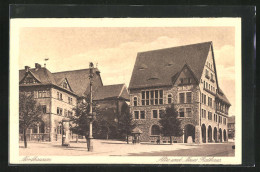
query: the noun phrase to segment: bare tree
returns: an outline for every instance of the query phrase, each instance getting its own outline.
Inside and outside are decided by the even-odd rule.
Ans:
[[[27,129],[35,125],[36,125],[36,123],[40,121],[43,113],[41,107],[34,98],[32,93],[30,92],[20,92],[19,95],[19,128],[23,133],[24,143],[24,147],[27,148],[27,142],[26,133]]]

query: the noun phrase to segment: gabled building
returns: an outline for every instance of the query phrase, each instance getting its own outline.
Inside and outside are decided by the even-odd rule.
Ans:
[[[88,96],[90,92],[89,85],[90,87],[89,69],[76,70],[52,73],[46,68],[37,63],[35,64],[35,68],[26,67],[19,71],[19,92],[25,92],[32,93],[39,104],[42,106],[43,114],[42,120],[37,127],[32,128],[27,131],[29,140],[38,139],[40,135],[41,140],[50,141],[61,140],[62,128],[61,121],[64,119],[69,119],[69,116],[75,115],[73,110],[76,106],[77,102]],[[93,85],[93,91],[94,101],[97,101],[101,106],[105,106],[107,104],[112,104],[113,114],[114,116],[119,115],[122,104],[129,101],[129,94],[124,84],[118,85],[103,86],[102,80],[100,75],[100,71],[96,68],[94,68]]]
[[[138,53],[129,86],[130,100],[131,111],[134,119],[142,133],[140,137],[141,141],[149,141],[154,142],[160,134],[161,127],[159,123],[161,113],[173,103],[179,114],[183,131],[183,137],[174,137],[174,142],[186,143],[189,137],[192,141],[197,143],[208,142],[218,142],[227,141],[227,123],[228,111],[230,104],[219,85],[217,75],[212,42],[202,43],[163,49]],[[166,142],[168,138],[163,138]]]

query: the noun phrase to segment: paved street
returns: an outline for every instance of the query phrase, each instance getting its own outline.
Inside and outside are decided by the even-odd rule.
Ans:
[[[169,144],[164,144],[158,145],[149,143],[135,144],[126,144],[126,142],[110,140],[94,140],[94,152],[88,152],[86,147],[86,143],[83,139],[77,143],[75,142],[71,142],[69,147],[63,147],[60,142],[48,143],[50,142],[28,142],[28,148],[25,149],[23,146],[23,142],[19,143],[20,147],[19,152],[21,156],[86,156],[90,155],[101,156],[234,156],[234,151],[232,148],[233,143],[218,143],[200,144],[202,145],[194,144],[184,144],[180,143],[171,145]]]

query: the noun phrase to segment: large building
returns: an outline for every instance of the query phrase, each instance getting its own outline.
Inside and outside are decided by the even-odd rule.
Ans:
[[[76,108],[77,102],[88,96],[90,92],[89,85],[90,87],[89,69],[78,70],[52,73],[46,68],[37,63],[35,64],[35,68],[26,67],[19,71],[19,92],[29,92],[34,94],[34,97],[41,106],[44,114],[43,114],[41,122],[39,122],[37,127],[30,128],[27,132],[29,140],[38,139],[40,135],[42,140],[51,141],[60,140],[62,131],[61,123],[63,119],[67,119],[74,114],[73,108]],[[94,68],[93,85],[93,93],[94,101],[98,102],[101,107],[109,105],[113,112],[113,116],[120,115],[120,109],[123,104],[129,101],[129,95],[126,86],[123,84],[104,86],[100,75],[100,71],[96,68]]]
[[[149,141],[153,142],[161,135],[160,130],[161,127],[159,123],[160,117],[160,113],[173,103],[179,114],[179,117],[183,131],[183,137],[174,137],[174,142],[182,143],[187,142],[188,138],[192,138],[192,141],[196,143],[217,142],[227,141],[227,126],[228,110],[231,105],[223,92],[220,88],[217,75],[212,42],[207,42],[195,44],[138,53],[129,86],[131,112],[135,121],[142,132],[140,136],[141,141]],[[165,143],[168,141],[166,137],[162,137]]]

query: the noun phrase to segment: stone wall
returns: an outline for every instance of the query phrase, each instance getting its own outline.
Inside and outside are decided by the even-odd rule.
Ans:
[[[134,119],[134,121],[138,126],[139,129],[143,132],[140,136],[140,140],[146,142],[152,141],[153,142],[159,137],[157,136],[151,136],[151,129],[153,125],[157,125],[160,126],[159,122],[160,118],[154,119],[152,116],[152,111],[155,110],[165,110],[167,106],[168,108],[171,104],[168,104],[168,94],[172,94],[173,96],[173,102],[177,111],[181,108],[191,108],[192,112],[190,117],[183,117],[185,118],[179,117],[179,118],[181,122],[181,126],[184,130],[184,127],[188,124],[195,126],[199,125],[199,117],[200,113],[199,108],[200,108],[199,95],[199,87],[195,85],[190,85],[188,86],[175,86],[171,88],[170,87],[166,87],[162,88],[164,93],[163,98],[163,104],[161,105],[152,105],[142,106],[141,103],[141,91],[143,90],[130,90],[130,102],[131,112],[133,115],[133,119],[134,117],[134,111],[145,111],[145,119]],[[179,101],[179,93],[182,92],[188,92],[186,91],[192,92],[192,102],[190,103],[180,104]],[[174,141],[180,143],[184,142],[184,136],[180,136],[182,137],[174,137]],[[133,106],[134,102],[133,101],[134,97],[137,97],[138,101],[137,106]],[[200,133],[196,134],[195,133],[195,137],[200,137]],[[169,137],[165,137],[164,140],[169,141]],[[146,91],[151,90],[153,89],[146,89]]]

